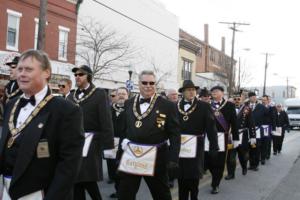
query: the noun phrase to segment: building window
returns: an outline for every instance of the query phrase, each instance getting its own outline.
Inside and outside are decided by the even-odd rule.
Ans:
[[[182,75],[182,79],[185,80],[191,80],[192,76],[192,61],[184,59],[183,62]]]
[[[70,30],[70,29],[65,27],[59,26],[59,41],[58,58],[60,60],[67,61],[67,56],[68,40],[68,34]]]
[[[22,13],[21,13],[7,9],[8,16],[7,29],[7,30],[6,49],[16,51],[18,51],[19,33],[20,17],[22,17]]]

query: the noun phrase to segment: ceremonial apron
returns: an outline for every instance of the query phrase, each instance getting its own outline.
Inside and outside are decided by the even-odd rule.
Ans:
[[[204,137],[201,135],[192,135],[182,134],[181,137],[181,144],[179,156],[181,158],[195,158],[197,153],[197,145],[198,137]]]
[[[20,198],[17,199],[19,200],[43,200],[44,198],[44,194],[42,190],[35,192],[24,196]],[[8,193],[11,181],[12,178],[10,177],[5,177],[4,175],[3,180],[4,184],[3,189],[3,193],[2,200],[11,200],[11,199]]]
[[[155,167],[158,148],[163,145],[167,143],[165,142],[158,144],[152,145],[129,142],[127,145],[129,146],[126,149],[123,153],[118,169],[120,171],[130,174],[144,176],[154,176]]]

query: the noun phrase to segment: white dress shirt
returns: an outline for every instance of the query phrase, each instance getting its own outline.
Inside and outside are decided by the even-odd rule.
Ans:
[[[31,103],[29,103],[25,106],[21,108],[19,114],[17,118],[16,128],[19,128],[26,120],[39,103],[43,100],[47,93],[48,89],[48,85],[46,85],[42,90],[34,95],[35,97],[36,103],[34,107]],[[20,97],[27,98],[27,99],[29,98],[24,96],[26,95],[24,94]]]
[[[79,100],[80,99],[84,96],[84,92],[81,92],[78,96]],[[87,90],[89,88],[90,84],[88,84],[87,87],[84,88],[84,90]]]
[[[148,108],[149,108],[150,104],[151,103],[144,102],[143,104],[139,104],[140,106],[140,108],[141,114],[145,113]],[[139,100],[142,99],[146,99],[144,97],[140,95]],[[151,98],[150,102],[153,100],[154,94]]]
[[[194,100],[195,99],[191,100],[191,104],[185,104],[184,107],[184,111],[186,112],[192,105]],[[187,102],[189,101],[185,100],[183,101]]]

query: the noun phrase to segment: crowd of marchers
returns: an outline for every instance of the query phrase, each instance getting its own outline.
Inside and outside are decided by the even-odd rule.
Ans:
[[[290,130],[288,117],[281,104],[272,105],[270,96],[265,95],[260,98],[253,92],[239,91],[229,98],[225,97],[224,88],[217,85],[209,89],[205,88],[201,89],[190,80],[185,80],[179,89],[169,89],[159,94],[156,89],[156,74],[152,71],[145,70],[140,73],[138,79],[138,93],[132,95],[126,87],[119,87],[109,93],[93,84],[93,71],[88,65],[81,65],[72,69],[76,83],[76,89],[72,90],[72,80],[63,78],[58,85],[60,95],[54,95],[49,85],[51,74],[51,66],[47,53],[37,50],[27,50],[6,64],[10,67],[10,80],[5,89],[5,94],[1,99],[3,110],[1,114],[2,128],[0,143],[0,170],[3,187],[1,200],[86,200],[86,191],[93,200],[102,200],[98,181],[103,180],[102,159],[106,160],[109,177],[114,184],[115,192],[109,197],[124,200],[135,200],[142,178],[146,183],[154,200],[172,200],[170,189],[174,186],[175,179],[178,181],[178,200],[197,200],[199,183],[205,172],[209,171],[211,175],[211,194],[218,194],[226,165],[227,173],[225,180],[235,179],[237,158],[242,169],[242,175],[246,176],[248,170],[258,171],[270,159],[272,150],[274,156],[281,153],[285,132]]]

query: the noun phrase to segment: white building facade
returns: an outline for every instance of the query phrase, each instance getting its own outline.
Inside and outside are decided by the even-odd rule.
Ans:
[[[143,70],[153,70],[153,65],[155,65],[158,80],[163,75],[168,74],[162,80],[158,86],[163,89],[170,88],[178,88],[178,83],[177,79],[178,71],[178,44],[179,30],[177,17],[165,9],[161,3],[155,0],[128,0],[124,1],[116,0],[102,0],[92,1],[85,1],[80,5],[78,17],[79,21],[83,21],[90,18],[115,31],[122,36],[126,35],[132,46],[136,51],[131,58],[122,62],[122,66],[120,66],[111,73],[103,75],[100,79],[94,82],[99,87],[113,89],[121,86],[125,86],[125,82],[129,79],[129,70],[133,71],[132,78],[135,85],[133,90],[137,90],[138,74]],[[87,64],[77,56],[76,60],[77,64]]]

